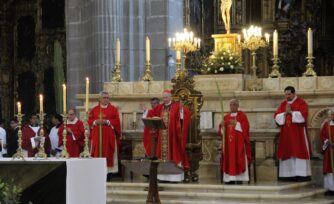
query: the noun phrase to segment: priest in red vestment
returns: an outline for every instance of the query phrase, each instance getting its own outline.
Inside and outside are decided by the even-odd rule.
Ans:
[[[145,156],[147,157],[151,157],[151,138],[150,129],[146,127],[144,127],[143,141],[145,152]],[[159,105],[160,104],[160,100],[157,98],[155,97],[151,99],[150,104],[151,104],[151,108],[149,111],[145,106],[141,105],[143,110],[143,118],[148,118],[153,117],[153,109]]]
[[[69,109],[68,111],[67,128],[66,147],[70,157],[79,157],[81,152],[83,151],[84,139],[84,127],[83,122],[76,117],[76,113],[75,109]],[[63,134],[64,126],[63,124],[59,127],[58,131],[59,141],[59,145],[57,146],[63,146]]]
[[[221,157],[220,169],[221,169],[223,180],[225,183],[238,184],[249,180],[248,166],[251,162],[251,149],[249,135],[249,123],[246,114],[243,112],[238,110],[239,106],[239,101],[236,99],[232,99],[230,102],[230,112],[224,116],[224,125],[225,139],[224,145]],[[219,127],[219,133],[220,139],[222,136],[221,132],[222,130],[221,124]]]
[[[91,141],[91,155],[94,157],[104,157],[107,159],[108,173],[114,173],[118,172],[118,152],[120,148],[121,127],[120,122],[119,113],[116,107],[112,105],[109,101],[109,96],[108,92],[102,91],[100,94],[100,100],[99,104],[92,109],[89,115],[88,123],[91,129],[90,139]],[[101,150],[100,147],[100,139],[102,139],[101,144]],[[102,132],[100,134],[100,128]]]
[[[178,165],[182,167],[187,174],[189,167],[189,163],[186,151],[186,146],[188,134],[188,130],[190,126],[191,113],[187,107],[182,105],[182,103],[172,101],[172,96],[170,90],[163,91],[163,104],[158,105],[157,107],[152,110],[152,116],[161,117],[166,125],[167,129],[159,131],[158,135],[157,148],[157,157],[161,159],[174,161]],[[158,178],[159,180],[175,182],[179,182],[184,180],[184,174],[174,175],[160,175],[159,173]]]
[[[22,129],[22,147],[24,151],[24,154],[29,157],[34,157],[37,152],[40,145],[41,140],[44,140],[44,149],[46,154],[49,155],[51,147],[50,140],[48,136],[44,130],[44,137],[39,137],[41,127],[38,125],[39,117],[37,114],[31,114],[29,118],[29,124],[26,124]]]
[[[278,147],[277,156],[280,164],[279,169],[279,176],[281,180],[296,181],[306,181],[310,179],[311,172],[310,159],[310,147],[308,138],[307,133],[307,128],[308,106],[306,102],[301,98],[296,95],[294,87],[289,86],[284,89],[285,99],[280,105],[277,109],[274,115],[275,121],[279,125],[280,129],[279,143]]]
[[[327,195],[334,195],[334,179],[333,174],[332,165],[334,165],[334,114],[334,108],[333,108],[329,110],[330,119],[325,121],[322,126],[321,131],[320,137],[323,142],[323,149],[324,155],[323,164],[324,184],[324,188],[328,191],[324,194]],[[330,148],[331,150],[332,148],[332,154],[330,154],[331,152]]]

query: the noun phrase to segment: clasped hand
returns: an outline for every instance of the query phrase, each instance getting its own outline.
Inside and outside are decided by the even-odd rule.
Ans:
[[[108,125],[108,121],[103,119],[98,119],[100,120],[96,120],[95,123],[97,125]]]
[[[291,107],[289,103],[287,103],[286,108],[286,112],[285,110],[286,114],[291,114],[292,110],[291,111]]]

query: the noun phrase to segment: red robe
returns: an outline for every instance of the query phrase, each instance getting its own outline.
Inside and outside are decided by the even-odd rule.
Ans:
[[[81,152],[83,151],[84,139],[84,126],[82,121],[76,118],[74,122],[73,120],[73,124],[69,121],[67,121],[67,127],[72,130],[75,140],[73,138],[72,134],[68,133],[67,134],[67,139],[66,143],[67,153],[68,151],[70,157],[79,157]],[[59,145],[57,146],[62,146],[63,144],[63,134],[64,126],[63,124],[59,127],[58,131],[59,141]]]
[[[232,116],[230,112],[224,116],[225,140],[225,145],[224,152],[222,152],[220,166],[220,170],[230,175],[237,175],[241,174],[246,171],[246,166],[245,155],[247,156],[248,166],[251,162],[251,149],[249,135],[249,123],[246,114],[239,110],[236,117]],[[236,130],[236,124],[232,124],[228,123],[232,120],[236,120],[240,125],[242,132]],[[220,137],[222,136],[221,131],[221,124],[219,127],[218,133]]]
[[[150,131],[152,130],[148,129],[150,128],[144,127],[143,140],[144,147],[146,156],[151,157],[151,135]],[[153,110],[148,110],[147,116],[145,117],[153,117]]]
[[[35,137],[36,136],[35,132],[31,129],[29,125],[27,123],[22,129],[22,148],[28,152],[28,157],[34,157],[35,155],[38,151],[38,147],[34,148],[32,147],[31,142],[31,138]],[[45,137],[44,148],[46,154],[48,155],[50,154],[51,146],[50,140],[48,135],[46,135],[46,131],[44,130]],[[40,132],[40,128],[38,131],[38,135]]]
[[[326,174],[328,173],[332,173],[331,165],[330,150],[329,148],[331,148],[329,144],[328,143],[327,147],[324,152],[323,167],[323,173]],[[321,130],[320,137],[323,142],[324,142],[327,140],[329,140],[329,133],[328,129],[329,125],[329,122],[325,122]],[[331,136],[333,143],[334,141],[334,125],[330,125]],[[334,156],[334,153],[333,154],[332,156]],[[334,150],[332,151],[334,152]]]
[[[169,113],[169,119],[167,128],[168,130],[168,160],[173,160],[177,165],[181,163],[183,168],[188,171],[189,167],[189,162],[186,151],[186,147],[188,132],[190,125],[191,113],[187,107],[183,106],[183,120],[181,125],[180,114],[180,106],[178,102],[172,102],[170,106]],[[152,116],[155,116],[163,118],[164,108],[165,110],[164,104],[161,104],[152,110]],[[158,132],[157,150],[157,154],[158,158],[161,158],[161,131]]]
[[[110,167],[114,166],[113,158],[116,147],[115,144],[115,140],[117,143],[117,150],[120,150],[120,144],[121,128],[119,114],[117,108],[110,103],[109,103],[106,108],[101,108],[100,105],[95,106],[90,112],[88,122],[91,129],[90,140],[91,138],[91,155],[94,157],[99,157],[99,125],[94,125],[94,120],[99,120],[101,111],[102,115],[102,119],[109,120],[111,125],[102,125],[102,157],[106,157],[107,161],[107,166]]]
[[[285,123],[282,125],[280,125],[280,132],[278,149],[277,154],[277,159],[282,160],[290,159],[292,157],[302,159],[306,159],[304,160],[310,159],[310,146],[308,144],[309,150],[308,152],[306,141],[310,144],[307,135],[307,126],[308,106],[304,100],[298,97],[290,104],[292,112],[299,111],[305,120],[305,123],[296,123],[292,121],[292,114],[287,114],[285,117]],[[274,116],[275,119],[277,115],[286,111],[287,100],[284,100],[277,109]],[[305,140],[305,132],[306,136],[307,140]]]

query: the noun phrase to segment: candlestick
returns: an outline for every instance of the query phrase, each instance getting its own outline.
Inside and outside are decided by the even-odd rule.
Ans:
[[[177,50],[176,53],[176,60],[181,60],[181,51]]]
[[[150,61],[150,40],[148,36],[146,36],[146,61]]]
[[[116,64],[120,64],[120,42],[119,38],[117,38],[116,43]]]
[[[40,107],[40,112],[43,113],[44,112],[43,109],[43,95],[41,94],[39,95]]]
[[[67,145],[66,147],[67,143],[67,120],[68,116],[66,112],[64,112],[63,115],[63,130],[62,134],[63,138],[62,137],[63,144],[63,148],[60,155],[63,158],[69,158],[69,154],[67,150]]]
[[[273,56],[278,56],[278,34],[276,29],[273,34]]]
[[[21,114],[21,103],[19,102],[17,102],[18,114]]]
[[[313,55],[313,32],[311,28],[309,28],[307,33],[308,39],[308,57],[312,57]]]
[[[47,159],[47,153],[46,155],[44,145],[45,143],[44,123],[44,116],[45,114],[41,111],[39,115],[40,119],[40,124],[39,139],[40,137],[39,149],[37,153],[35,154],[35,158],[46,159]]]
[[[66,111],[66,86],[67,85],[63,84],[63,112],[65,115]]]
[[[83,152],[80,153],[80,157],[83,158],[91,158],[90,152],[89,149],[89,138],[90,132],[89,134],[90,129],[88,124],[88,120],[89,114],[88,112],[85,113],[84,124],[84,130],[85,128],[84,137],[85,135],[84,140],[84,148]]]
[[[86,98],[85,103],[85,112],[88,112],[89,96],[89,79],[90,78],[86,77],[86,94],[85,98],[86,96],[85,100]]]

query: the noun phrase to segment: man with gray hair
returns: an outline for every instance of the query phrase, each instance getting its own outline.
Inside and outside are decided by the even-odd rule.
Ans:
[[[323,149],[324,155],[323,164],[324,184],[324,188],[328,190],[324,194],[327,195],[333,196],[334,194],[334,179],[333,175],[334,161],[334,114],[334,108],[332,108],[328,111],[330,119],[325,120],[325,121],[322,125],[320,136],[320,137],[323,142]]]
[[[230,112],[225,115],[222,123],[219,128],[218,132],[221,137],[222,133],[222,130],[224,130],[224,141],[222,143],[222,150],[220,167],[222,176],[221,181],[227,184],[240,184],[244,181],[249,181],[248,167],[252,160],[251,155],[251,149],[249,135],[249,124],[248,119],[245,113],[239,110],[239,101],[236,99],[231,99],[230,102]],[[222,127],[223,124],[224,129]]]
[[[118,168],[118,151],[120,147],[121,127],[120,122],[119,113],[116,107],[110,103],[109,98],[109,93],[104,91],[103,90],[100,94],[99,104],[94,107],[90,112],[88,121],[91,131],[91,136],[90,134],[91,142],[91,153],[92,157],[104,157],[107,159],[108,175],[107,177],[108,181],[111,180],[112,173],[117,173],[119,169]]]

